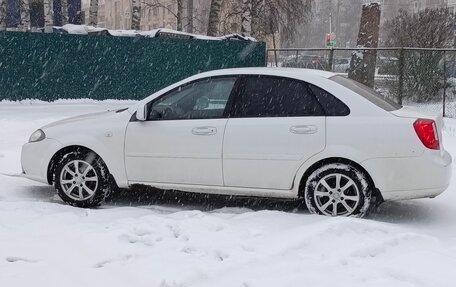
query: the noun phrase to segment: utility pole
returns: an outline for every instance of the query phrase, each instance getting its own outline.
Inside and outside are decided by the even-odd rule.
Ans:
[[[332,14],[330,11],[329,18],[329,32],[331,35],[332,31]]]

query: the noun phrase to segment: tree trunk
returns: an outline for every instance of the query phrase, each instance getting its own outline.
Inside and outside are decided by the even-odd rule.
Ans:
[[[182,27],[183,9],[183,5],[182,1],[184,0],[177,0],[177,29],[178,31],[182,31]]]
[[[82,19],[81,8],[81,0],[67,0],[68,5],[68,21],[71,25],[72,24],[80,25],[84,23],[84,19]]]
[[[20,0],[18,1],[19,3],[20,17],[18,26],[19,30],[24,31],[25,31],[30,28],[30,9],[29,0]]]
[[[131,25],[131,29],[134,30],[140,30],[141,12],[141,1],[139,0],[132,0],[132,15],[131,20],[132,18]]]
[[[61,9],[62,11],[61,16],[62,26],[68,23],[68,0],[61,0]]]
[[[250,0],[251,2],[251,16],[250,14],[251,20],[251,36],[253,37],[257,37],[261,29],[260,28],[260,14],[262,9],[263,1],[259,0]]]
[[[381,13],[380,4],[376,3],[371,3],[369,4],[364,4],[362,8],[362,13],[360,23],[360,28],[357,43],[357,47],[375,48],[378,47],[379,31],[380,17]],[[348,77],[356,81],[366,85],[372,88],[374,87],[375,74],[376,58],[377,52],[374,50],[363,50],[362,49],[353,52]]]
[[[194,25],[193,19],[194,15],[194,5],[193,0],[188,0],[187,7],[187,15],[188,21],[187,32],[189,33],[193,33],[193,29],[194,29],[193,25]]]
[[[208,25],[207,34],[209,36],[217,36],[218,32],[218,28],[220,21],[220,16],[221,10],[222,0],[211,0]]]
[[[242,3],[242,7],[241,26],[241,33],[245,35],[250,36],[251,34],[251,14],[252,4],[252,0],[243,0]]]
[[[89,23],[87,25],[96,27],[98,22],[98,0],[90,0],[89,19]],[[63,1],[65,0],[61,0]]]
[[[2,31],[6,29],[6,16],[7,0],[0,0],[0,31]]]
[[[45,32],[50,33],[48,32],[52,32],[53,27],[54,23],[53,14],[54,16],[53,9],[53,0],[43,0],[43,5],[45,21]]]

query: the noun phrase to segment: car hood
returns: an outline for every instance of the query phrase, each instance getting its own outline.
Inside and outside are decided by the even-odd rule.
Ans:
[[[53,122],[42,127],[43,130],[63,125],[89,120],[100,119],[108,117],[116,113],[123,113],[128,111],[128,108],[124,108],[122,109],[114,110],[110,110],[102,112],[93,113],[85,114],[73,117],[68,118],[54,122]]]

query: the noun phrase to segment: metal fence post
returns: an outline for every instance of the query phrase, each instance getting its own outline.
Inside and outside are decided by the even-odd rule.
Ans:
[[[278,61],[277,50],[274,50],[274,54],[276,67],[278,67]]]
[[[297,49],[296,51],[296,67],[298,67],[298,55],[299,51]]]
[[[332,71],[333,71],[333,64],[334,50],[332,46],[329,51],[329,55],[328,64],[327,70]]]
[[[446,115],[446,92],[447,86],[446,63],[446,51],[443,51],[443,103],[442,101],[443,107],[443,112],[442,116],[445,117]]]
[[[402,47],[400,48],[399,65],[399,70],[398,89],[398,104],[402,105],[403,98],[404,78],[404,59],[405,57],[404,52],[404,48]]]

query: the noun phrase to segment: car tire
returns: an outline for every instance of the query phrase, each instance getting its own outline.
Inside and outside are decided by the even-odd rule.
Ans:
[[[368,213],[371,201],[371,188],[367,176],[362,172],[351,165],[339,163],[335,163],[322,166],[314,171],[307,179],[304,189],[304,197],[306,205],[309,211],[314,214],[318,214],[330,216],[354,216],[363,217]]]
[[[93,152],[80,149],[75,151],[68,153],[61,157],[56,166],[55,173],[55,188],[58,194],[63,201],[70,205],[83,208],[87,208],[99,206],[110,194],[115,189],[115,185],[103,160]]]

